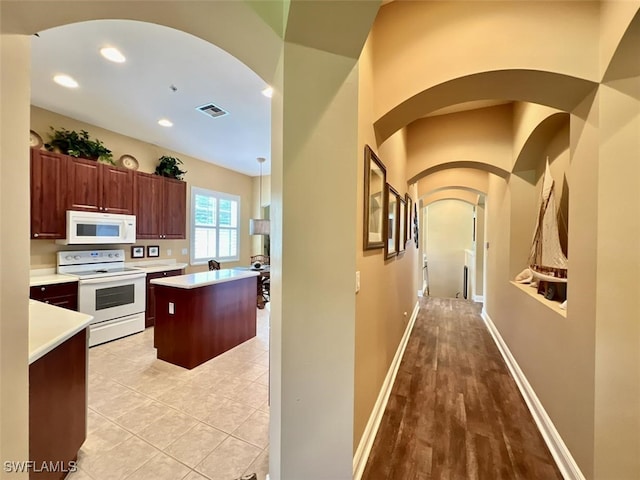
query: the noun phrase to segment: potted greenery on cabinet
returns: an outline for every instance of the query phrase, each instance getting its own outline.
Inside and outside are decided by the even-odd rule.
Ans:
[[[176,157],[167,156],[163,156],[159,158],[159,163],[155,170],[155,174],[158,175],[178,180],[183,180],[183,175],[187,172],[180,169],[179,165],[182,165],[183,163],[180,159]]]
[[[80,129],[80,133],[63,128],[57,129],[50,127],[52,131],[49,135],[50,141],[43,146],[49,151],[56,151],[70,156],[95,160],[114,165],[113,158],[111,151],[98,139],[94,140],[90,139],[88,132]]]

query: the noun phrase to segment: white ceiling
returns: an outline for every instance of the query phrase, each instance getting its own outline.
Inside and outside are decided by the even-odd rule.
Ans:
[[[149,23],[118,20],[99,20],[69,25],[41,32],[32,39],[32,104],[42,108],[252,176],[260,175],[257,157],[266,157],[262,173],[270,173],[270,99],[260,93],[267,85],[250,69],[232,56],[210,43],[180,31]],[[117,47],[127,59],[125,63],[119,64],[105,60],[98,51],[105,46]],[[80,84],[75,90],[56,85],[51,78],[58,73],[69,74]],[[211,102],[230,113],[213,119],[195,108]],[[175,126],[168,128],[158,125],[159,118],[169,118]],[[178,88],[176,92],[171,91],[171,84]]]

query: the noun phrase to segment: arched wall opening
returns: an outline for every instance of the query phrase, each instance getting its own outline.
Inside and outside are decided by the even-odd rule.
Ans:
[[[197,35],[228,50],[275,87],[273,123],[272,224],[279,234],[272,235],[272,349],[271,444],[272,478],[346,478],[352,474],[353,412],[353,284],[355,232],[350,228],[354,224],[356,168],[352,162],[357,150],[357,56],[378,6],[372,2],[334,2],[329,10],[324,2],[300,2],[288,9],[288,26],[296,25],[295,41],[287,42],[250,6],[252,2],[145,2],[134,5],[119,3],[81,3],[72,7],[64,3],[2,2],[2,64],[3,80],[2,158],[15,161],[10,175],[2,175],[2,296],[2,357],[14,360],[2,363],[2,458],[27,458],[26,407],[26,367],[20,359],[27,359],[29,259],[28,238],[28,142],[22,132],[29,129],[29,34],[52,26],[100,18],[124,18],[161,24]],[[24,209],[12,209],[12,215],[22,220],[9,222],[6,215],[9,195]],[[331,354],[313,344],[327,338],[334,339]],[[330,304],[308,293],[319,289],[334,300]],[[317,228],[296,232],[311,215]],[[287,317],[306,318],[304,327],[282,319]],[[299,451],[308,444],[310,432],[315,441],[313,451]],[[314,245],[315,257],[310,262],[306,245]],[[333,195],[325,195],[328,183],[336,187]],[[309,340],[307,328],[314,328],[318,335]],[[289,247],[284,255],[282,241],[290,237]],[[321,22],[314,13],[314,6],[322,10]],[[336,262],[330,270],[325,259],[330,257]],[[13,248],[11,256],[4,252],[4,247]],[[319,139],[333,138],[329,146]],[[333,239],[335,229],[345,233]],[[211,18],[218,27],[211,29]]]
[[[463,298],[482,303],[484,296],[485,258],[484,254],[485,234],[485,193],[468,187],[442,187],[426,194],[420,198],[423,226],[421,234],[423,241],[423,281],[425,294],[436,296],[445,294],[449,296],[453,291],[462,293]],[[442,235],[453,235],[456,242],[442,243]],[[471,207],[470,213],[455,202],[463,202]],[[471,241],[469,242],[467,231],[468,223],[471,223]],[[463,283],[459,283],[459,274],[462,267]],[[463,252],[463,260],[460,264],[460,251]],[[443,212],[448,212],[448,218],[443,218]],[[433,268],[428,267],[432,259]],[[430,208],[436,203],[436,208]]]

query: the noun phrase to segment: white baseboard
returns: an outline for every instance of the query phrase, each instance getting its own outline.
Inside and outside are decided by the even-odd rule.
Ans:
[[[416,302],[415,306],[397,350],[384,381],[373,409],[353,458],[353,480],[360,480],[363,473],[380,424],[398,371],[405,350],[419,310],[419,302]]]
[[[542,435],[544,440],[565,480],[585,480],[585,478],[547,413],[532,387],[489,316],[483,307],[482,317],[487,327],[503,357]]]
[[[477,303],[484,303],[484,296],[482,295],[473,295],[473,301]]]

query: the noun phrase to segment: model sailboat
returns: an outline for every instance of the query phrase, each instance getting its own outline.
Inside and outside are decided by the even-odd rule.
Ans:
[[[547,158],[538,214],[529,260],[529,267],[534,277],[540,280],[552,282],[567,282],[568,261],[561,248],[559,236],[554,188],[554,183]]]

